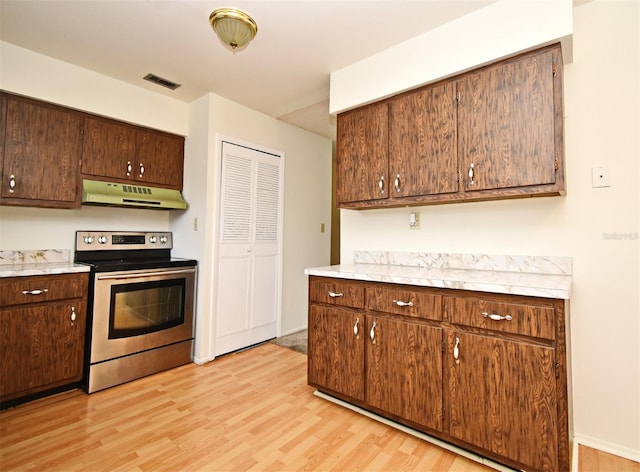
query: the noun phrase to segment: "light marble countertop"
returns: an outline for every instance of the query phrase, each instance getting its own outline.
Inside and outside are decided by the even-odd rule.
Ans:
[[[70,260],[70,254],[68,250],[36,250],[14,251],[0,250],[0,277],[34,276],[84,272],[90,272],[90,266],[82,264],[76,264]]]
[[[305,269],[305,274],[310,275],[365,281],[383,282],[410,285],[530,296],[559,299],[569,299],[571,294],[571,259],[555,257],[467,255],[446,254],[359,252],[354,256],[354,263]]]

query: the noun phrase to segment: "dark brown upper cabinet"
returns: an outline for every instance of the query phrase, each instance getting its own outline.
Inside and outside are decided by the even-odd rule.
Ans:
[[[339,115],[337,122],[337,147],[338,151],[337,170],[337,186],[340,202],[351,203],[386,200],[389,196],[388,157],[388,110],[387,103],[372,105]]]
[[[0,111],[3,125],[0,129],[0,147],[2,167],[1,202],[4,205],[14,205],[71,208],[80,206],[78,187],[79,166],[81,155],[82,131],[82,118],[74,111],[61,107],[14,95],[0,94]]]
[[[338,115],[337,178],[337,198],[339,206],[346,208],[370,208],[539,196],[563,195],[565,191],[564,170],[562,60],[560,45],[556,44],[527,53],[378,102]]]
[[[113,180],[182,190],[184,154],[184,137],[144,128],[100,117],[86,117],[85,122],[85,131],[83,143],[83,153],[81,173],[85,177],[97,180]]]

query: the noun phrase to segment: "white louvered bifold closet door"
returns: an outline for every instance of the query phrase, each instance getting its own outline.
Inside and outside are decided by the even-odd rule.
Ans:
[[[282,160],[280,156],[229,143],[222,142],[222,168],[220,230],[218,249],[216,332],[214,352],[216,356],[243,348],[276,337],[281,281],[282,189]]]

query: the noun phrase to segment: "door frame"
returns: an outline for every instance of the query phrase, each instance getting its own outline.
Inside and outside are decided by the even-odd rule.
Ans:
[[[278,255],[276,264],[277,270],[276,333],[276,337],[280,337],[282,329],[283,259],[284,217],[284,199],[285,189],[284,185],[285,159],[285,152],[223,134],[216,133],[214,180],[216,184],[215,197],[213,207],[214,218],[211,219],[212,223],[208,229],[211,233],[211,269],[212,275],[209,289],[213,296],[213,302],[211,306],[209,333],[209,351],[211,355],[211,360],[215,359],[217,320],[217,298],[220,231],[220,219],[222,211],[222,175],[223,157],[222,152],[223,142],[269,154],[280,158],[280,191],[278,206]]]

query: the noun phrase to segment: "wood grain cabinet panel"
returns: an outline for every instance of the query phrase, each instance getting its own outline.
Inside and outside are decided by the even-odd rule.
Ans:
[[[136,180],[164,187],[181,190],[183,185],[184,143],[184,137],[172,135],[158,131],[144,129],[138,129],[136,134],[137,166],[135,170]]]
[[[476,297],[459,297],[454,299],[447,299],[447,313],[451,323],[508,333],[520,334],[526,336],[549,339],[554,339],[556,335],[555,330],[555,306],[547,300],[537,302],[527,298],[521,303],[508,302]]]
[[[86,117],[84,122],[83,155],[81,173],[88,176],[105,177],[124,179],[134,179],[133,169],[136,163],[136,139],[135,129],[131,126],[113,121],[96,117]]]
[[[84,346],[86,325],[88,273],[77,274],[8,278],[0,279],[0,290],[2,301],[0,305],[0,402],[18,401],[28,395],[42,394],[53,389],[79,384],[83,376]]]
[[[553,50],[546,50],[488,68],[467,76],[457,83],[460,96],[458,112],[459,147],[466,192],[555,184],[557,150],[556,146],[554,88],[556,80],[556,73]]]
[[[453,354],[447,356],[450,433],[453,437],[524,465],[531,470],[558,470],[558,414],[555,400],[557,396],[556,387],[555,352],[552,347],[536,345],[488,336],[453,331],[448,333],[448,354],[457,349],[457,360]]]
[[[76,112],[65,108],[13,95],[0,94],[0,106],[2,110],[2,129],[0,129],[0,152],[2,152],[2,173],[1,204],[51,207],[71,208],[80,206],[80,195],[78,191],[82,132],[82,120]]]
[[[364,286],[360,284],[338,279],[325,279],[321,278],[316,280],[310,284],[310,301],[313,302],[347,306],[355,308],[362,308],[364,305]]]
[[[366,363],[366,403],[370,406],[411,422],[436,431],[442,431],[442,328],[375,315],[367,316]]]
[[[53,300],[80,298],[86,297],[87,291],[87,283],[84,277],[73,274],[62,274],[58,275],[49,275],[26,277],[18,277],[0,278],[0,307],[4,307],[14,305],[37,303]]]
[[[369,310],[426,319],[438,320],[442,319],[442,296],[417,287],[413,289],[386,284],[378,284],[374,287],[368,287],[366,294],[366,306]]]
[[[457,134],[456,113],[456,96],[455,83],[447,82],[423,88],[411,93],[405,94],[389,102],[389,150],[390,186],[391,198],[435,195],[458,192]]]
[[[337,153],[339,157],[337,161],[337,198],[340,203],[357,202],[388,199],[390,193],[388,169],[388,108],[386,103],[368,106],[338,115],[337,123]]]
[[[351,310],[311,305],[309,311],[308,348],[308,383],[320,388],[327,389],[333,393],[338,393],[355,400],[364,400],[364,345],[365,315]]]

